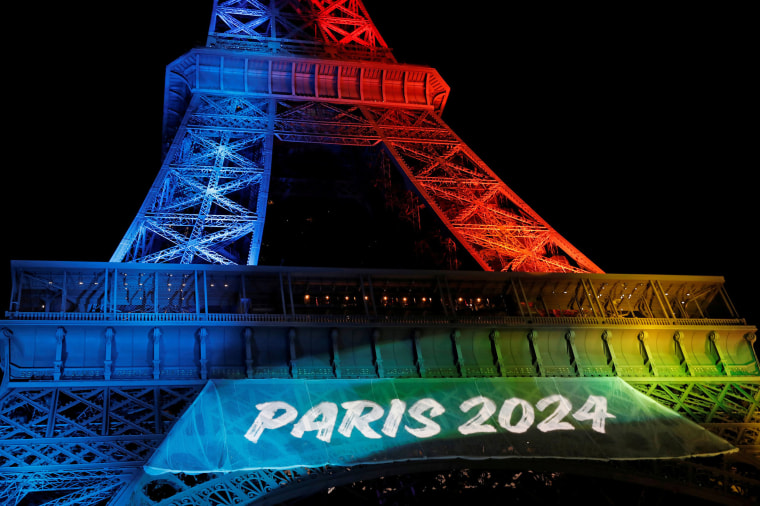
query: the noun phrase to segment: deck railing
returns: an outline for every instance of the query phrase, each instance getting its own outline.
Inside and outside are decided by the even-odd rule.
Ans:
[[[403,325],[417,324],[422,325],[434,325],[455,323],[474,326],[481,325],[522,325],[526,324],[546,326],[604,325],[633,326],[733,326],[746,324],[744,319],[686,318],[636,318],[580,316],[576,317],[562,316],[557,317],[529,316],[456,316],[434,315],[380,315],[342,314],[248,314],[222,313],[133,313],[25,312],[8,312],[4,313],[7,320],[22,321],[115,322],[195,322],[228,323],[296,324],[301,323],[312,325],[327,324],[364,325],[368,324]]]

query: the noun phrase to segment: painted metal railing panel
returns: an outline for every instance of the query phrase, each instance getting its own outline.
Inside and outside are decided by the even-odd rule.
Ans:
[[[725,294],[723,277],[571,274],[534,274],[442,271],[397,271],[362,269],[180,265],[170,264],[45,262],[12,262],[13,285],[8,316],[14,318],[75,319],[193,319],[193,313],[228,321],[260,318],[271,315],[312,316],[376,316],[391,319],[411,319],[445,318],[473,322],[519,317],[532,321],[562,324],[625,324],[638,322],[649,325],[697,324],[716,325],[743,323]],[[700,311],[674,312],[659,304],[670,296],[680,305],[699,305]],[[634,287],[622,291],[614,287],[623,285]],[[626,300],[625,308],[614,301]]]

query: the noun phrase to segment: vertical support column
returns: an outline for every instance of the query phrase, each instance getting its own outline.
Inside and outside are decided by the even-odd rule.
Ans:
[[[200,376],[202,380],[208,380],[207,359],[207,339],[208,333],[206,327],[201,327],[198,332],[199,342],[199,351],[200,355],[199,362]]]
[[[460,377],[467,377],[467,375],[465,367],[459,339],[461,336],[461,330],[455,329],[450,335],[452,342],[453,349],[455,356],[456,364],[455,364],[459,373]]]
[[[153,368],[153,378],[157,380],[160,378],[160,338],[162,334],[160,329],[156,327],[152,329],[151,335],[153,343],[153,358],[152,362]]]
[[[109,311],[109,279],[108,270],[107,267],[104,271],[104,276],[103,299],[103,312],[107,315]],[[108,318],[106,315],[106,319]]]
[[[208,319],[208,288],[206,271],[204,269],[203,274],[203,282],[204,304],[204,319]]]
[[[578,377],[583,377],[584,375],[583,368],[578,359],[578,353],[575,344],[575,332],[572,330],[568,330],[565,335],[565,338],[570,357],[570,363]]]
[[[112,373],[112,350],[115,332],[112,327],[108,327],[105,331],[105,347],[104,370],[104,376],[105,380],[110,380]]]
[[[160,387],[153,387],[154,414],[155,432],[157,434],[161,434],[164,432],[162,427],[161,418],[161,406]]]
[[[489,334],[489,338],[491,342],[492,352],[494,354],[497,368],[500,376],[505,378],[506,374],[506,369],[504,363],[503,356],[498,339],[500,335],[499,331],[494,329]]]
[[[117,293],[119,282],[118,273],[118,269],[114,269],[113,283],[112,304],[112,310],[111,312],[115,315],[117,307],[117,301],[118,291]]]
[[[684,370],[688,376],[693,376],[693,373],[690,367],[687,359],[682,347],[681,341],[683,337],[683,333],[680,331],[676,331],[673,337],[675,344],[675,348],[676,354],[679,360],[679,364]]]
[[[247,265],[257,265],[260,252],[268,200],[268,192],[270,183],[273,154],[274,134],[275,120],[277,112],[277,101],[273,99],[268,102],[267,123],[267,131],[265,135],[263,150],[263,171],[259,185],[256,208],[256,222],[247,261]],[[270,66],[270,76],[272,75]]]
[[[339,353],[339,331],[336,327],[330,330],[330,336],[332,356],[332,367],[335,378],[340,379],[342,375],[340,363],[341,363]]]
[[[246,375],[247,379],[253,379],[254,375],[253,362],[253,331],[250,327],[246,327],[243,332],[245,353]]]
[[[46,433],[45,437],[50,438],[54,437],[55,425],[55,421],[57,417],[57,412],[59,393],[59,388],[53,388],[52,393],[48,407],[48,419],[46,429]]]
[[[418,328],[413,331],[413,345],[415,356],[415,360],[418,371],[419,377],[426,377],[426,369],[424,364],[424,360],[422,356],[420,339],[421,337],[421,332]]]
[[[110,416],[110,387],[105,387],[103,394],[102,423],[101,428],[101,436],[109,436]]]
[[[758,362],[758,358],[754,347],[754,343],[756,340],[756,335],[753,333],[748,333],[744,335],[745,342],[746,341],[753,359],[754,363],[757,364]]]
[[[60,313],[65,313],[67,308],[67,272],[65,269],[63,272],[63,278],[61,294]],[[50,311],[49,304],[46,304],[46,312]],[[74,308],[74,312],[79,312],[79,308]]]
[[[378,377],[381,378],[385,377],[384,371],[383,362],[381,351],[379,345],[381,337],[381,333],[379,329],[374,329],[371,335],[373,351],[374,366]]]
[[[719,341],[719,335],[716,331],[711,331],[708,336],[708,339],[715,352],[716,356],[716,365],[726,376],[730,376],[731,373],[726,363],[723,358],[724,354],[721,348]]]
[[[382,68],[381,72],[381,76],[380,81],[381,92],[382,102],[386,102],[387,99],[386,94],[386,70]]]
[[[200,289],[198,281],[198,270],[193,270],[194,280],[195,304],[196,317],[200,314],[200,304],[199,295],[200,297],[199,291]],[[205,270],[204,272],[204,281],[205,279]],[[204,293],[205,291],[205,285],[204,287]]]
[[[279,278],[280,293],[281,297],[282,309],[282,315],[285,316],[287,315],[287,309],[285,295],[284,285],[283,280],[283,275],[281,271],[278,276]]]
[[[607,364],[614,376],[618,376],[617,364],[616,358],[614,350],[610,341],[612,334],[610,330],[604,330],[601,337],[602,339],[604,348],[607,359]]]
[[[371,276],[367,275],[367,279],[369,291],[369,295],[372,308],[372,316],[375,317],[378,315],[376,302],[374,294],[374,289],[372,283]]]
[[[288,332],[289,356],[289,363],[290,375],[293,379],[298,377],[297,364],[297,359],[296,354],[295,343],[297,334],[295,328],[290,328]]]
[[[544,377],[545,375],[544,369],[539,349],[536,341],[537,337],[537,331],[531,330],[527,336],[533,357],[533,364],[537,372],[540,377]]]
[[[64,327],[58,327],[55,334],[56,344],[56,348],[54,364],[54,369],[53,376],[55,381],[60,380],[62,372],[63,366],[63,349],[65,338],[67,332]]]
[[[154,314],[158,314],[159,300],[158,274],[158,272],[154,270],[153,274],[154,280],[154,291],[153,295],[154,307]]]
[[[295,307],[293,294],[292,281],[291,273],[289,272],[288,271],[287,277],[288,293],[290,302],[291,310],[291,314],[294,318],[295,314]]]
[[[273,85],[274,74],[273,71],[273,61],[269,60],[267,64],[268,65],[267,72],[268,79],[267,80],[267,94],[270,95],[272,94],[274,86]]]
[[[296,96],[296,63],[291,61],[290,66],[290,84],[291,88],[290,93],[291,96]]]
[[[9,328],[2,328],[0,331],[0,396],[1,398],[7,388],[11,371],[10,364],[10,344],[13,333]]]
[[[359,74],[359,90],[360,100],[363,101],[365,100],[364,85],[364,67],[360,67]]]
[[[656,366],[653,360],[653,356],[649,348],[648,341],[648,335],[646,331],[641,331],[637,336],[640,343],[641,350],[644,361],[644,365],[648,368],[650,375],[657,376],[657,371]]]
[[[13,268],[11,270],[10,282],[11,280],[11,295],[10,295],[8,311],[14,312],[14,306],[16,311],[20,311],[20,299],[21,285],[19,277],[20,277],[20,273],[17,269]]]

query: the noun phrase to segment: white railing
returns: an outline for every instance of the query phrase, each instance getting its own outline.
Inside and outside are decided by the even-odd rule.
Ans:
[[[319,314],[248,314],[226,313],[138,313],[20,312],[7,311],[5,315],[7,320],[24,321],[114,322],[168,322],[257,323],[288,324],[298,323],[307,324],[336,324],[361,325],[365,324],[444,325],[455,323],[462,325],[523,325],[527,324],[544,326],[571,325],[660,326],[723,326],[746,325],[743,319],[710,319],[629,318],[619,317],[561,316],[557,317],[473,315],[461,316],[429,315],[399,315],[387,316]]]

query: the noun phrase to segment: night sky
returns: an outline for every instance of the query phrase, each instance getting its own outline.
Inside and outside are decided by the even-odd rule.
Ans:
[[[742,316],[756,326],[760,320],[757,212],[756,153],[750,155],[751,129],[746,125],[757,94],[750,91],[752,61],[746,58],[748,13],[620,7],[591,10],[543,5],[513,8],[506,2],[476,2],[500,9],[474,8],[475,2],[364,0],[373,19],[399,62],[434,66],[453,89],[442,119],[520,196],[567,239],[608,273],[718,275],[726,277],[728,291]],[[194,46],[205,45],[211,7],[211,0],[162,0],[158,2],[98,6],[94,12],[79,3],[59,5],[33,21],[28,12],[10,13],[17,26],[5,77],[7,106],[12,110],[2,197],[6,225],[3,242],[4,266],[11,259],[107,261],[135,215],[160,167],[161,121],[165,66]],[[2,310],[7,309],[8,277],[3,272]]]

